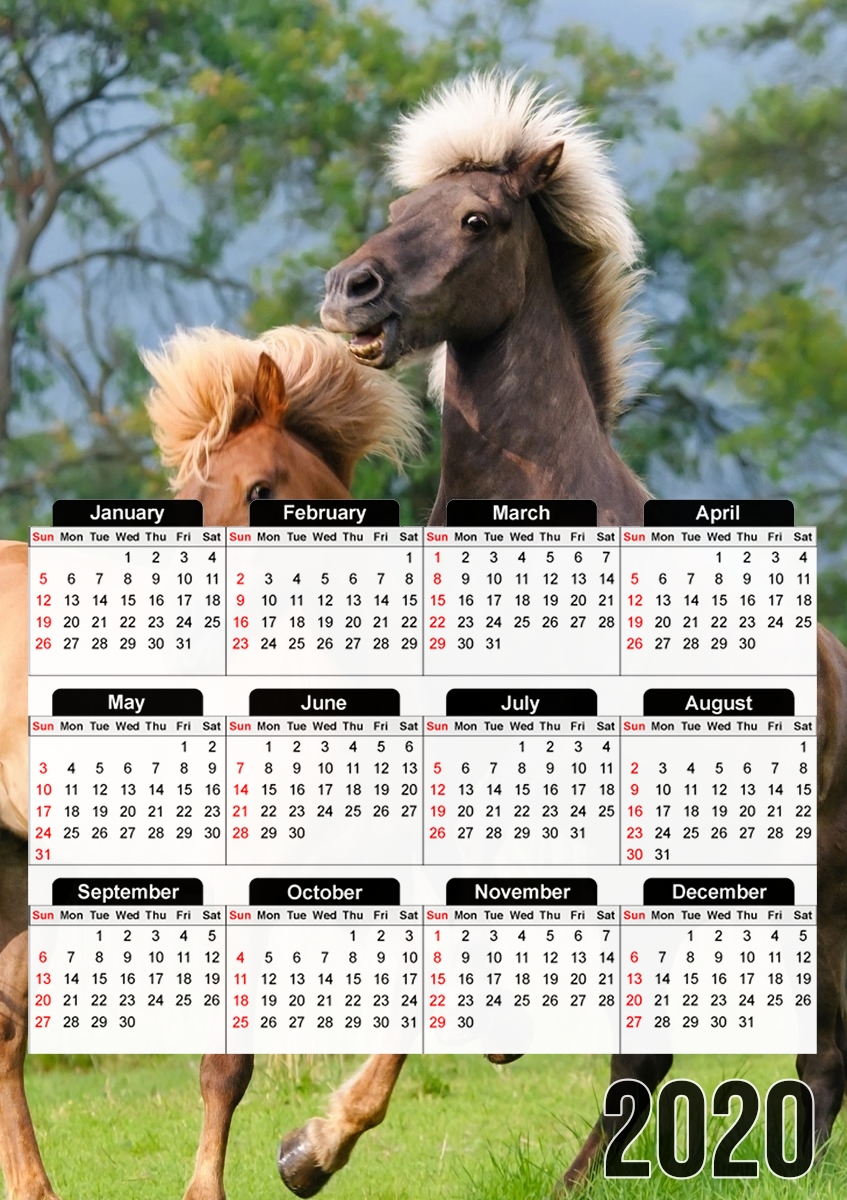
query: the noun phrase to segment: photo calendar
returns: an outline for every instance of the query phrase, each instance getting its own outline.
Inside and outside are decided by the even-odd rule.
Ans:
[[[52,527],[32,527],[29,546],[30,1048],[36,1053],[480,1053],[501,1045],[516,1053],[721,1053],[812,1052],[816,1047],[816,530],[795,525],[790,501],[647,501],[641,527],[599,526],[592,501],[450,501],[445,527],[401,526],[396,500],[256,500],[246,528],[205,526],[199,501],[56,501]]]

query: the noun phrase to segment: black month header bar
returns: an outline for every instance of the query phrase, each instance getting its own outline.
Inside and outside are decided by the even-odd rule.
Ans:
[[[741,716],[793,716],[795,712],[795,699],[793,691],[783,688],[701,689],[679,688],[652,688],[644,692],[643,712],[644,716],[704,716],[715,717],[728,715]]]
[[[52,697],[52,715],[65,717],[86,716],[171,716],[186,717],[203,715],[203,693],[197,688],[168,688],[128,689],[117,686],[113,688],[63,688],[54,690]]]
[[[199,500],[150,499],[116,499],[89,500],[67,499],[53,502],[53,527],[202,527],[204,511]],[[250,504],[250,525],[254,527],[290,526],[347,527],[396,527],[400,525],[399,502],[392,499],[344,500],[256,500]],[[648,500],[644,506],[644,525],[673,527],[794,526],[794,503],[786,499],[764,500],[703,500]],[[597,504],[591,500],[455,500],[447,502],[447,526],[597,526]]]
[[[396,878],[386,878],[301,877],[297,878],[254,878],[249,885],[249,905],[292,906],[339,904],[400,905],[400,885]]]
[[[162,878],[128,878],[110,877],[104,878],[86,877],[82,878],[59,878],[54,880],[52,886],[52,904],[59,904],[92,906],[126,904],[186,905],[203,903],[203,886],[201,880],[192,877]]]
[[[360,528],[367,527],[400,527],[400,513],[398,501],[392,499],[346,500],[254,500],[250,505],[250,527],[292,527],[315,526],[323,528],[336,527]]]
[[[281,716],[392,716],[400,716],[400,695],[395,688],[308,688],[304,689],[284,688],[262,688],[251,690],[249,698],[249,715],[266,717]]]
[[[448,879],[446,890],[446,904],[489,905],[548,906],[554,904],[597,905],[597,883],[591,878],[501,878],[468,877]]]
[[[597,504],[591,500],[545,500],[529,501],[507,500],[474,500],[454,499],[447,502],[446,526],[459,526],[597,526]]]
[[[647,500],[644,506],[644,525],[682,527],[687,526],[720,527],[747,526],[794,526],[794,504],[789,499],[770,500]]]
[[[203,509],[200,501],[167,499],[161,500],[81,500],[73,499],[53,501],[53,527],[143,527],[152,528],[175,527],[201,527],[203,523]]]
[[[591,689],[544,688],[540,689],[516,687],[507,689],[467,688],[455,688],[448,691],[446,699],[446,716],[544,717],[553,716],[597,716],[597,693]]]
[[[684,878],[653,878],[645,880],[643,890],[644,904],[667,905],[720,904],[770,905],[795,904],[795,890],[793,881],[788,878],[757,878],[753,877],[707,878],[688,877]]]

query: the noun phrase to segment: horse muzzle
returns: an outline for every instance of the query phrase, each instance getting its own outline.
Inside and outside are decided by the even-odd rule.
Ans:
[[[355,359],[361,364],[381,369],[393,366],[401,356],[399,320],[396,314],[387,313],[380,319],[375,317],[373,313],[348,312],[344,307],[334,304],[328,296],[321,309],[320,316],[323,324],[329,331],[349,335],[348,348]]]

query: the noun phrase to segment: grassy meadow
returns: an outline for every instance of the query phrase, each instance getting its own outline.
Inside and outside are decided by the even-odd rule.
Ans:
[[[498,1069],[479,1057],[412,1057],[399,1081],[387,1121],[362,1138],[348,1166],[326,1186],[328,1200],[534,1200],[546,1197],[592,1122],[606,1085],[607,1060],[598,1056],[532,1056]],[[179,1200],[191,1170],[201,1118],[196,1057],[31,1057],[27,1087],[47,1169],[62,1200]],[[281,1200],[286,1194],[274,1166],[279,1135],[321,1113],[328,1093],[363,1060],[354,1058],[260,1057],[251,1086],[234,1119],[226,1176],[227,1200]],[[843,1200],[847,1193],[847,1128],[841,1119],[827,1161],[798,1182],[777,1180],[762,1165],[759,1180],[714,1181],[704,1173],[695,1180],[674,1181],[655,1167],[655,1123],[653,1119],[626,1157],[649,1157],[654,1165],[650,1180],[594,1181],[585,1195],[597,1200],[684,1195],[692,1200],[714,1195],[769,1200],[798,1195],[823,1200]],[[685,1057],[678,1059],[673,1074],[700,1082],[708,1097],[723,1078],[742,1077],[756,1084],[762,1097],[774,1081],[795,1076],[790,1057]],[[762,1115],[734,1156],[764,1160]],[[709,1118],[707,1164],[725,1123]]]

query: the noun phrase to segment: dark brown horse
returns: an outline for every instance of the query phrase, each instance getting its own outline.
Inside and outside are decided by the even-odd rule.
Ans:
[[[489,77],[448,88],[401,125],[394,146],[394,179],[412,192],[391,205],[391,225],[329,273],[321,318],[330,329],[351,334],[351,353],[375,367],[389,367],[405,353],[444,343],[442,477],[431,523],[443,523],[449,498],[594,498],[603,524],[641,524],[646,492],[609,444],[609,434],[620,399],[627,359],[625,305],[639,279],[634,265],[639,243],[597,143],[572,112],[542,100],[532,88]],[[829,632],[818,629],[818,1053],[798,1056],[797,1070],[816,1096],[816,1144],[825,1145],[842,1102],[845,1083],[844,975],[847,946],[847,652]],[[375,1055],[335,1096],[327,1119],[316,1119],[284,1138],[279,1161],[283,1180],[301,1195],[312,1195],[346,1162],[359,1135],[383,1118],[404,1057]],[[672,1065],[670,1055],[614,1055],[610,1078],[637,1078],[654,1089]],[[565,1187],[584,1181],[619,1122],[601,1117],[564,1178]]]
[[[407,352],[444,343],[442,477],[430,523],[444,523],[446,501],[452,497],[545,498],[596,497],[601,524],[639,524],[647,492],[613,450],[608,437],[621,399],[632,330],[625,305],[641,277],[633,266],[641,247],[598,144],[571,112],[539,101],[534,90],[480,78],[446,92],[401,125],[395,144],[395,176],[401,185],[418,189],[391,205],[391,225],[328,274],[321,319],[328,328],[350,333],[352,354],[376,367],[389,367]]]
[[[397,381],[365,370],[351,359],[342,342],[324,331],[282,327],[251,341],[213,329],[181,331],[160,352],[144,358],[157,383],[149,407],[162,460],[175,471],[174,486],[179,498],[201,498],[206,524],[247,525],[252,498],[346,498],[356,462],[368,453],[393,459],[415,451],[419,426],[417,408]],[[0,869],[0,1167],[5,1178],[7,1200],[57,1200],[40,1155],[24,1090],[23,1071],[27,1030],[27,620],[27,546],[18,542],[0,542]],[[201,1064],[204,1123],[193,1179],[186,1194],[194,1200],[222,1200],[223,1168],[231,1114],[250,1079],[252,1056],[205,1056]]]

